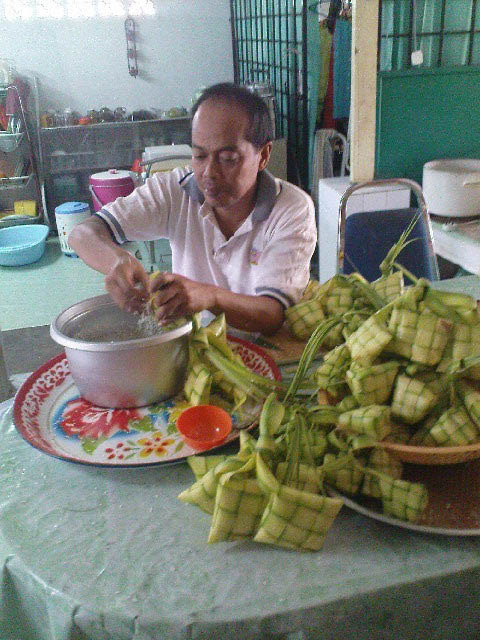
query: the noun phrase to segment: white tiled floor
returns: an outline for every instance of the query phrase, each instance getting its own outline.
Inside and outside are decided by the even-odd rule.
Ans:
[[[45,253],[38,262],[20,267],[0,267],[0,328],[5,330],[49,324],[63,309],[83,299],[104,293],[103,275],[90,268],[78,258],[68,257],[61,252],[57,238],[51,238],[47,241]]]
[[[62,311],[70,305],[93,296],[104,294],[104,276],[89,267],[81,259],[63,254],[57,238],[52,236],[47,240],[45,253],[38,262],[20,267],[0,267],[0,329],[5,330],[44,325],[48,324]],[[155,243],[155,264],[146,266],[147,270],[158,269],[171,270],[171,260],[168,240],[160,240]],[[138,248],[132,243],[129,247],[134,251]]]

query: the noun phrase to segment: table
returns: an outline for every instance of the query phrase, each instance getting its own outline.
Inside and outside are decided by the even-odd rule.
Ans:
[[[177,496],[194,478],[186,464],[128,469],[89,467],[59,460],[34,449],[17,434],[11,419],[11,400],[0,406],[0,566],[4,567],[0,593],[0,637],[4,640],[161,640],[167,639],[332,640],[348,639],[385,640],[478,638],[480,634],[480,539],[419,534],[371,520],[344,507],[327,536],[323,549],[317,553],[299,553],[246,541],[206,545],[211,516],[178,501]],[[438,284],[440,288],[480,292],[480,278],[469,277]]]
[[[104,276],[90,267],[80,259],[62,253],[58,237],[51,236],[47,239],[45,251],[40,260],[32,264],[15,267],[0,267],[0,290],[1,310],[0,325],[3,330],[40,326],[48,324],[62,311],[69,306],[81,300],[105,293]],[[140,257],[147,271],[151,271],[153,267],[164,270],[170,269],[168,241],[159,239],[156,243],[158,263],[152,265],[145,242],[133,242],[123,246]]]
[[[62,253],[58,238],[52,236],[47,239],[45,251],[40,260],[32,264],[15,267],[0,267],[0,298],[3,302],[0,323],[2,330],[39,326],[50,323],[62,310],[80,300],[105,293],[104,284],[104,276],[90,268],[79,258],[68,256]]]
[[[480,630],[478,615],[480,548],[478,539],[433,537],[390,528],[343,509],[328,536],[322,552],[303,554],[247,542],[206,545],[210,517],[177,501],[176,495],[193,481],[186,465],[128,470],[92,468],[66,463],[34,450],[14,432],[9,409],[0,421],[2,480],[0,491],[0,560],[4,569],[1,593],[3,607],[0,617],[1,640],[92,640],[218,638],[244,639],[285,638],[419,638],[476,638]]]
[[[461,222],[451,225],[432,220],[432,229],[434,236],[434,243],[436,253],[452,263],[457,264],[470,273],[480,274],[480,221],[468,222]]]

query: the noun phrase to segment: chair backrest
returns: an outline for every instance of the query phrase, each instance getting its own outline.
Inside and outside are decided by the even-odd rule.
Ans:
[[[408,240],[413,240],[398,256],[397,261],[415,276],[435,280],[439,279],[438,267],[433,245],[433,238],[430,221],[421,189],[416,182],[405,179],[396,179],[392,180],[379,180],[352,184],[343,195],[340,203],[337,244],[337,272],[350,273],[357,270],[370,282],[380,277],[379,265],[413,219],[417,219]],[[358,189],[369,186],[396,184],[406,185],[415,193],[418,203],[418,208],[357,212],[346,217],[346,209],[349,196]]]

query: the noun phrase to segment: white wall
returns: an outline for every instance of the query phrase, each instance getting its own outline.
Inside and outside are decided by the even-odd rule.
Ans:
[[[124,18],[98,18],[79,20],[56,20],[0,21],[0,58],[12,59],[18,72],[35,74],[40,81],[41,108],[63,109],[68,106],[81,113],[104,106],[111,108],[122,106],[129,110],[154,108],[165,109],[176,106],[191,107],[191,97],[200,86],[233,79],[233,70],[229,0],[154,0],[157,12],[154,17],[136,17],[139,76],[135,79],[128,74]]]

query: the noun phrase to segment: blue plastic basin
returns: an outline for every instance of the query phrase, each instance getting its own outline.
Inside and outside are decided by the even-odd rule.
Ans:
[[[0,265],[5,266],[19,266],[29,264],[38,261],[42,256],[45,250],[45,245],[49,230],[48,225],[33,224],[28,225],[18,225],[0,229]]]

